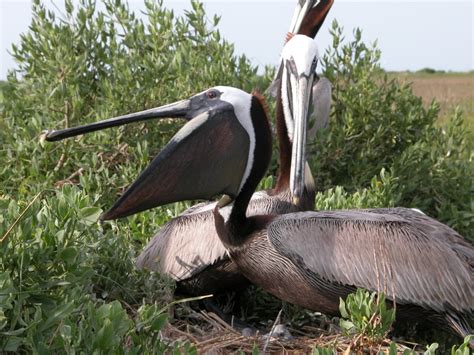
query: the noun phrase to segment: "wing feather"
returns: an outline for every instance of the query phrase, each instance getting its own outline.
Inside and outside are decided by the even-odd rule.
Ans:
[[[406,211],[389,211],[382,209],[368,211],[356,210],[317,212],[307,212],[278,216],[268,227],[268,238],[276,250],[296,263],[325,280],[349,286],[360,287],[376,291],[384,291],[390,299],[394,299],[399,303],[417,304],[439,311],[445,311],[449,308],[471,313],[474,309],[473,270],[472,266],[473,248],[450,228],[426,216],[414,218]],[[459,254],[459,250],[462,246],[463,258]]]
[[[186,210],[179,216],[166,223],[147,245],[137,259],[137,267],[158,271],[170,275],[173,279],[180,281],[193,276],[209,266],[226,257],[226,250],[220,241],[215,228],[213,213],[215,202],[210,203],[201,203]],[[298,211],[297,207],[290,203],[290,195],[286,196],[279,195],[271,196],[264,191],[254,193],[247,212],[248,216],[257,215],[278,214]],[[232,204],[220,209],[220,212],[226,219],[230,213]]]

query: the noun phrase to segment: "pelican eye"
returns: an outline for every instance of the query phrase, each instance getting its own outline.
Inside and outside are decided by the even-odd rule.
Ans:
[[[316,57],[314,57],[312,63],[311,68],[313,69],[310,71],[316,71],[317,64],[318,62],[318,58]]]
[[[207,92],[206,93],[207,98],[212,99],[216,99],[214,98],[218,97],[218,93],[214,90],[211,90]]]

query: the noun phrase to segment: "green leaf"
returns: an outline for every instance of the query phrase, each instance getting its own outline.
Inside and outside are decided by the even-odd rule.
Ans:
[[[252,355],[259,355],[260,353],[258,346],[255,342],[252,348]]]
[[[351,331],[355,327],[353,323],[350,321],[342,319],[340,319],[339,324],[340,327],[347,332]]]
[[[397,355],[398,353],[397,346],[395,342],[391,342],[390,344],[389,351],[389,355]]]
[[[10,336],[6,341],[6,343],[2,348],[3,351],[8,352],[14,352],[14,353],[18,352],[18,351],[20,347],[24,343],[26,339],[14,336]]]
[[[50,327],[54,327],[70,315],[74,311],[76,306],[74,301],[70,301],[60,305],[55,308],[51,311],[46,313],[47,319],[40,324],[40,329],[44,331],[50,328]]]
[[[157,332],[161,330],[167,322],[168,320],[168,315],[165,313],[158,315],[153,321],[151,325],[151,330]]]
[[[427,346],[427,350],[424,353],[424,355],[435,355],[436,353],[437,348],[438,350],[439,344],[437,343],[432,343],[431,345]]]
[[[80,210],[81,220],[83,223],[89,226],[97,222],[99,218],[103,211],[101,208],[95,207],[85,207]]]
[[[349,316],[346,310],[346,305],[343,299],[341,297],[340,299],[339,306],[339,310],[342,317],[345,318],[349,318]]]
[[[60,258],[66,262],[67,263],[71,263],[74,261],[78,254],[78,251],[73,247],[68,247],[64,249],[63,249],[60,254]]]

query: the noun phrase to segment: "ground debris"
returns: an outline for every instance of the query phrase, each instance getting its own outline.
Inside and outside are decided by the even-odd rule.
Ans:
[[[289,354],[297,354],[312,353],[315,347],[324,348],[331,348],[340,353],[388,353],[391,342],[388,338],[370,349],[354,349],[353,344],[353,339],[340,333],[330,333],[326,330],[310,326],[304,326],[300,329],[288,328],[294,336],[290,339],[285,340],[273,337],[268,343],[266,333],[271,329],[265,329],[251,336],[244,336],[225,322],[214,313],[203,311],[195,311],[189,308],[186,315],[178,319],[173,319],[161,332],[162,338],[170,342],[181,341],[187,341],[195,345],[199,354],[231,354],[240,352],[251,353],[257,348],[263,355],[263,350],[266,345],[266,353],[278,354],[282,353]],[[407,344],[408,346],[397,344],[397,349],[399,353],[407,349],[413,349],[415,344]]]

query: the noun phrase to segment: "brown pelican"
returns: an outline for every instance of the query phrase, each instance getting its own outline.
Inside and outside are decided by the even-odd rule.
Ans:
[[[152,201],[153,205],[225,194],[214,208],[215,226],[220,240],[239,269],[250,281],[285,301],[329,314],[338,314],[339,297],[344,298],[357,287],[375,291],[385,291],[389,300],[396,302],[398,319],[418,318],[444,324],[461,336],[471,333],[468,322],[474,311],[474,248],[452,229],[425,215],[408,209],[349,210],[339,211],[299,212],[280,215],[266,215],[248,216],[246,212],[255,189],[267,170],[271,156],[271,134],[263,98],[231,87],[214,87],[187,100],[164,107],[169,117],[180,116],[195,117],[183,127],[142,173],[110,213],[125,209],[131,211],[146,208]],[[304,132],[295,127],[294,142],[299,142]],[[221,213],[230,200],[234,200],[230,212]],[[126,196],[138,196],[131,199]]]
[[[297,161],[295,150],[305,148],[306,137],[299,142],[293,142],[295,126],[306,132],[306,114],[311,98],[311,91],[322,96],[313,97],[315,103],[321,103],[322,110],[318,105],[315,109],[315,128],[326,125],[330,111],[323,109],[330,104],[331,94],[329,80],[322,78],[314,83],[317,59],[317,48],[313,40],[305,36],[296,36],[285,47],[283,54],[285,58],[294,57],[301,60],[291,73],[290,68],[285,66],[283,83],[277,103],[277,127],[280,151],[280,168],[275,188],[255,193],[252,197],[247,212],[248,216],[262,214],[281,214],[314,208],[315,187],[313,178],[305,160]],[[148,244],[137,260],[137,266],[145,268],[164,271],[178,281],[178,289],[193,294],[202,294],[215,293],[222,290],[237,289],[246,282],[228,255],[215,230],[213,212],[216,203],[204,203],[190,208],[179,216],[166,223],[159,232]],[[232,209],[230,205],[223,208],[222,213],[227,214]],[[306,70],[309,76],[299,80],[299,75]],[[309,133],[314,136],[317,129],[313,129]]]
[[[299,1],[289,31],[303,34],[294,36],[285,46],[282,54],[283,64],[276,81],[278,85],[277,110],[277,128],[280,152],[280,167],[276,185],[274,189],[258,192],[253,195],[247,212],[248,215],[266,214],[278,214],[314,209],[314,182],[309,167],[305,167],[305,160],[297,161],[296,156],[304,156],[306,137],[292,147],[295,126],[306,133],[306,115],[312,99],[313,105],[313,127],[309,133],[310,137],[314,137],[316,130],[327,125],[331,96],[330,82],[324,78],[318,78],[315,73],[318,55],[316,45],[313,39],[321,26],[331,6],[334,1]],[[190,208],[177,217],[166,223],[148,244],[137,260],[137,265],[141,268],[157,270],[170,276],[178,282],[178,290],[194,295],[211,294],[223,290],[236,289],[248,283],[228,256],[215,230],[213,212],[216,203],[203,203]],[[55,140],[144,119],[167,117],[168,108],[164,107],[159,111],[153,109],[92,124],[60,131],[54,131],[47,135],[47,140]],[[131,196],[126,193],[117,203],[122,207],[119,211],[113,207],[102,219],[116,219],[138,212],[138,209],[128,210],[122,200],[136,199],[140,196]],[[155,207],[151,201],[140,210]],[[222,209],[222,213],[230,213],[231,205]],[[301,152],[296,154],[298,148]]]
[[[312,39],[298,37],[284,46],[283,57],[287,59],[293,56],[302,62],[294,73],[285,65],[275,81],[278,85],[277,104],[277,129],[280,153],[280,167],[275,188],[270,190],[257,192],[252,196],[247,212],[248,216],[262,214],[279,214],[314,209],[314,181],[310,171],[304,161],[298,162],[292,159],[293,130],[297,119],[293,119],[295,112],[291,112],[290,101],[301,100],[301,104],[295,102],[294,107],[307,110],[311,99],[310,95],[312,90],[314,127],[309,131],[310,137],[314,137],[316,130],[327,125],[331,95],[331,86],[326,78],[315,77],[317,58],[317,47]],[[138,258],[137,263],[138,267],[164,272],[177,281],[178,290],[195,295],[215,293],[222,291],[238,289],[248,283],[229,257],[216,232],[212,211],[217,203],[204,203],[192,207],[177,217],[166,223],[145,248]],[[291,33],[306,34],[314,38],[321,26],[334,1],[298,1],[290,28]],[[306,70],[308,75],[307,82],[297,78]],[[222,214],[229,214],[231,206],[222,208]],[[301,123],[306,131],[305,118]],[[306,83],[304,87],[297,85],[301,82]],[[300,143],[305,145],[305,140]],[[295,144],[293,151],[297,149]]]

